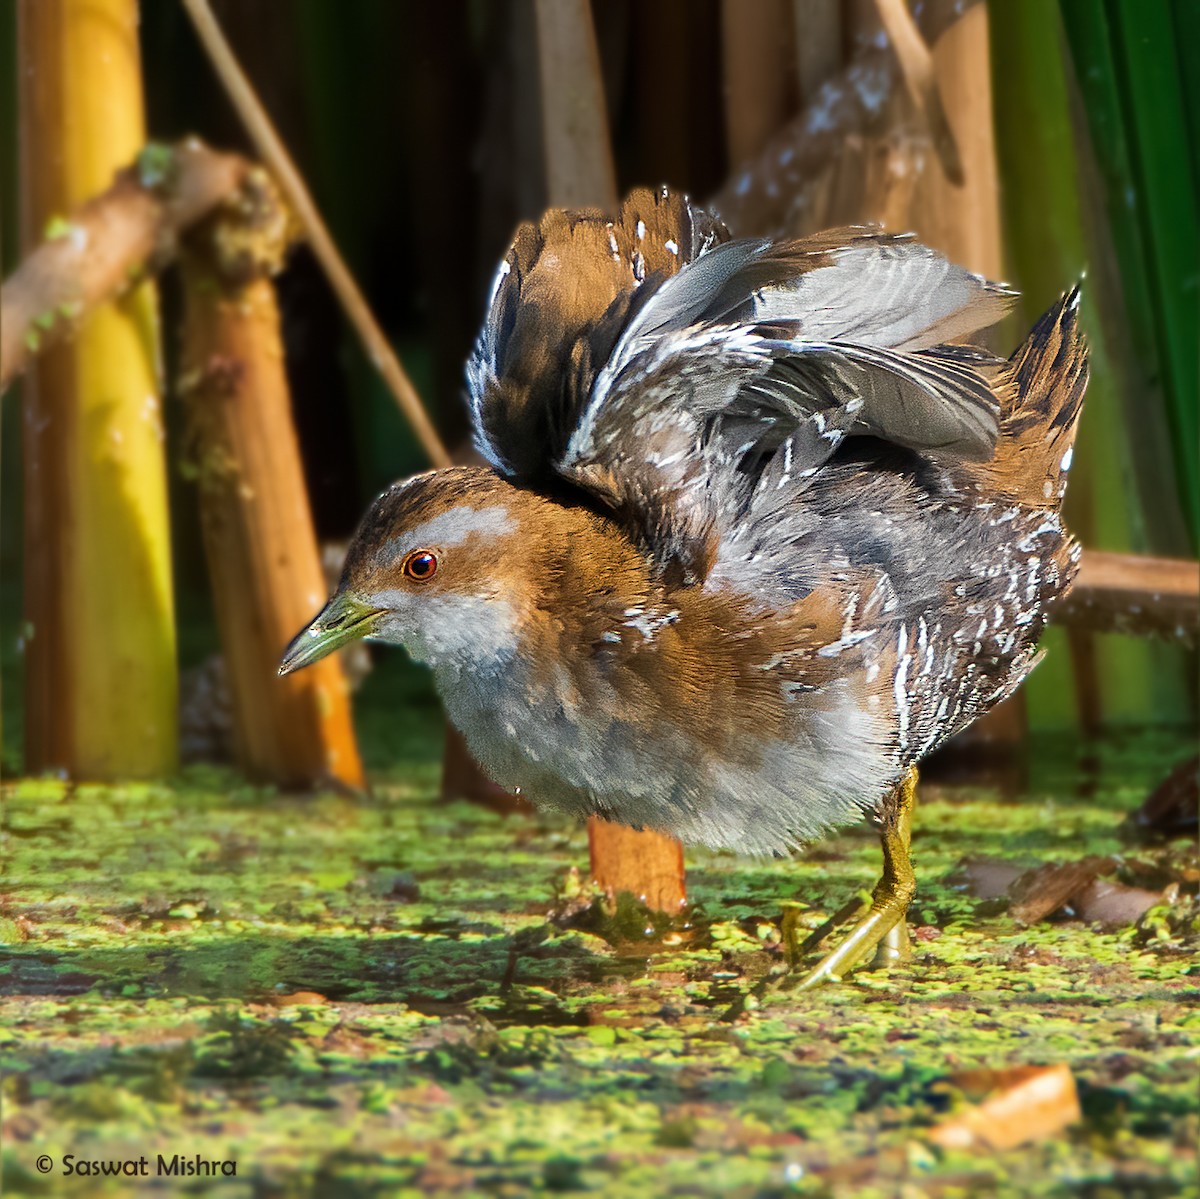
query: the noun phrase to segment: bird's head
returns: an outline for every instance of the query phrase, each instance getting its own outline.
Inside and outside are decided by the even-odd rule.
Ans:
[[[510,484],[486,468],[458,467],[427,473],[393,485],[373,502],[351,543],[338,589],[311,624],[296,636],[285,653],[278,672],[283,675],[310,665],[350,641],[363,638],[405,646],[411,655],[434,666],[501,670],[515,653],[542,581],[545,540],[552,535],[556,506]]]

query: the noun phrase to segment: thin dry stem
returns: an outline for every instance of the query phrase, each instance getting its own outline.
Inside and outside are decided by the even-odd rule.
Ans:
[[[372,314],[358,286],[342,258],[304,182],[249,81],[237,61],[209,5],[208,0],[182,0],[206,51],[260,156],[271,171],[305,231],[305,235],[370,358],[380,372],[432,463],[437,467],[450,466],[451,458],[424,410],[418,394]]]
[[[361,788],[364,779],[352,723],[347,682],[341,660],[332,656],[300,674],[281,679],[275,673],[279,655],[296,630],[308,622],[325,597],[325,585],[292,418],[272,275],[282,260],[289,222],[264,170],[252,174],[240,202],[189,236],[182,259],[185,298],[184,363],[178,386],[186,414],[189,472],[198,487],[204,542],[235,714],[235,740],[241,765],[253,776],[283,785],[312,786],[331,781]]]
[[[963,170],[957,144],[939,94],[933,56],[904,0],[875,0],[877,9],[900,66],[902,76],[911,99],[926,121],[943,170],[951,183],[962,184]]]

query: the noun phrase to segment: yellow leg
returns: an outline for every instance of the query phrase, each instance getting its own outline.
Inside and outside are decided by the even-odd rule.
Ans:
[[[841,943],[795,984],[804,989],[827,980],[838,981],[877,950],[877,962],[892,963],[907,959],[909,947],[905,915],[916,889],[915,877],[909,857],[912,812],[915,806],[916,769],[911,767],[905,777],[882,802],[880,811],[883,872],[866,913],[859,919]]]

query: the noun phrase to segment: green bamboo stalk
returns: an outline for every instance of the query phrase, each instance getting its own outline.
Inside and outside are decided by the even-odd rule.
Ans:
[[[143,284],[95,314],[73,342],[46,353],[25,385],[25,466],[26,770],[64,769],[75,777],[104,779],[160,775],[173,769],[177,759],[177,674],[160,389],[156,297],[152,285]],[[22,0],[18,8],[23,236],[27,246],[39,240],[48,224],[109,184],[115,171],[135,157],[145,140],[135,0]]]
[[[1194,552],[1194,541],[1187,526],[1183,482],[1178,470],[1179,435],[1171,418],[1167,374],[1161,364],[1159,296],[1151,277],[1149,250],[1139,212],[1146,207],[1142,180],[1137,170],[1134,131],[1128,127],[1122,96],[1121,52],[1103,0],[1062,0],[1061,7],[1080,97],[1075,119],[1080,150],[1091,149],[1099,187],[1086,189],[1093,232],[1108,238],[1113,249],[1110,269],[1101,277],[1106,261],[1101,257],[1095,282],[1102,284],[1097,298],[1114,346],[1123,334],[1129,344],[1116,365],[1130,367],[1121,379],[1122,407],[1134,458],[1144,521],[1144,544],[1155,553],[1181,555]]]
[[[1087,243],[1058,7],[1035,0],[992,0],[990,8],[997,136],[1011,277],[1023,292],[1021,318],[1027,326],[1071,284],[1086,274],[1094,249]],[[1137,501],[1131,485],[1133,464],[1114,378],[1111,349],[1099,324],[1097,306],[1084,288],[1083,323],[1091,350],[1092,377],[1067,500],[1067,519],[1088,545],[1107,550],[1139,550],[1138,521],[1130,508]],[[1123,638],[1096,639],[1094,676],[1100,689],[1100,714],[1107,722],[1177,717],[1185,704],[1181,666],[1157,649]],[[1060,725],[1078,711],[1074,690],[1069,656],[1062,652],[1063,634],[1050,633],[1051,660],[1031,678],[1028,693],[1033,726]]]
[[[1155,295],[1155,327],[1179,472],[1194,542],[1200,534],[1200,481],[1196,450],[1200,435],[1200,400],[1197,371],[1197,331],[1200,327],[1200,232],[1197,225],[1200,197],[1190,156],[1185,98],[1176,55],[1176,32],[1170,4],[1134,4],[1113,1],[1108,10],[1118,57],[1126,119],[1134,151],[1133,160],[1138,184],[1136,208],[1147,252],[1149,272]]]

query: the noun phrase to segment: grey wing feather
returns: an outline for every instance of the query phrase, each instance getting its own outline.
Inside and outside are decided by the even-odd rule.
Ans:
[[[736,240],[713,247],[661,285],[628,325],[608,364],[611,379],[663,334],[702,324],[797,322],[804,337],[813,341],[836,340],[913,352],[951,341],[993,325],[1009,312],[1017,296],[1013,291],[955,265],[931,249],[906,238],[853,227],[794,242]]]
[[[717,220],[664,189],[631,193],[617,216],[553,211],[520,229],[492,287],[487,320],[467,369],[476,443],[498,470],[536,485],[557,474],[598,495],[645,528],[648,541],[700,560],[710,551],[695,543],[716,533],[766,475],[774,487],[802,487],[849,436],[870,435],[922,452],[979,460],[992,457],[998,430],[998,364],[977,350],[943,344],[996,322],[1011,305],[1013,295],[913,241],[855,227],[796,241],[731,240]]]
[[[594,394],[569,443],[561,467],[568,470],[623,442],[631,450],[639,444],[640,428],[650,416],[705,430],[729,452],[729,462],[750,452],[771,452],[789,435],[812,443],[810,452],[797,456],[797,473],[817,467],[848,434],[873,435],[911,449],[985,460],[993,455],[1000,409],[993,382],[986,372],[993,360],[982,356],[965,360],[953,352],[930,350],[909,354],[851,343],[815,342],[753,327],[730,326],[663,337],[643,361],[635,361],[608,386],[598,404]]]
[[[986,461],[994,454],[1000,407],[997,392],[998,361],[973,348],[940,344],[994,323],[1009,309],[1014,295],[913,242],[863,230],[839,230],[800,242],[733,241],[715,247],[666,280],[637,307],[588,389],[587,399],[558,468],[569,477],[596,477],[596,467],[642,475],[639,492],[658,486],[675,498],[710,504],[753,484],[783,448],[787,452],[771,471],[774,485],[802,485],[849,435],[870,435],[922,452]],[[714,485],[711,473],[739,476]]]
[[[936,251],[906,238],[859,231],[846,245],[830,253],[831,262],[803,273],[791,284],[786,280],[764,289],[756,299],[754,315],[757,320],[799,319],[805,335],[814,340],[834,340],[915,352],[959,339],[995,324],[1012,309],[1017,293],[950,262]]]

